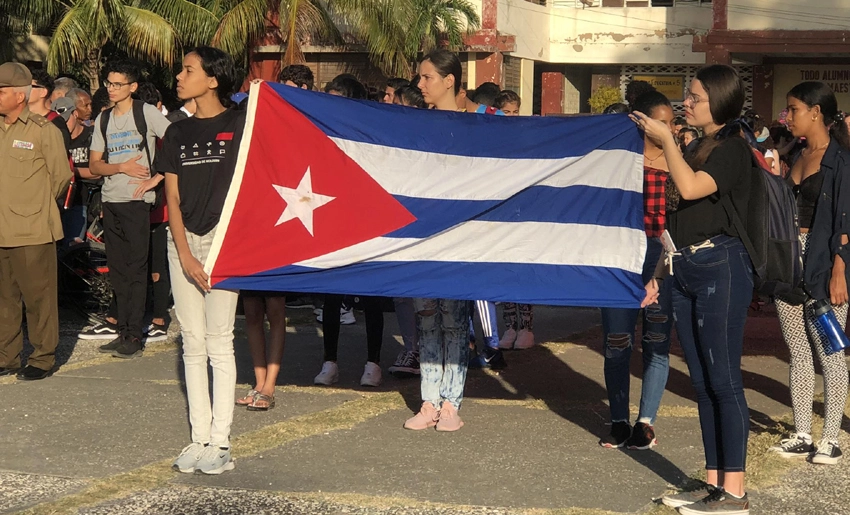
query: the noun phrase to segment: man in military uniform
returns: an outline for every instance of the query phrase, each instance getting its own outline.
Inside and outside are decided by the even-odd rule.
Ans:
[[[0,181],[0,376],[17,373],[18,379],[29,380],[43,379],[49,375],[55,363],[55,350],[58,344],[58,317],[56,241],[63,237],[61,219],[57,201],[66,191],[72,174],[61,133],[47,118],[30,112],[27,106],[32,77],[28,69],[19,63],[0,64]],[[23,303],[25,303],[29,339],[34,348],[26,368],[21,369]]]

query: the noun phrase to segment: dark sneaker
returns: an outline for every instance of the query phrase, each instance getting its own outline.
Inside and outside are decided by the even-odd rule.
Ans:
[[[105,321],[94,326],[86,329],[77,334],[79,339],[88,340],[109,340],[118,337],[119,333],[117,325]]]
[[[771,447],[769,450],[785,458],[806,458],[816,451],[811,440],[805,435],[795,433],[788,438],[781,440],[779,445]]]
[[[119,348],[124,341],[124,337],[118,336],[109,343],[101,346],[97,349],[102,353],[106,353],[110,354]]]
[[[313,309],[316,307],[311,299],[307,297],[299,297],[291,300],[287,299],[285,303],[285,307],[291,309]]]
[[[718,488],[707,483],[702,483],[699,487],[693,490],[677,492],[672,494],[664,495],[662,498],[662,503],[667,506],[673,508],[678,508],[683,506],[690,505],[703,500],[713,493]]]
[[[388,372],[397,377],[411,377],[420,375],[420,370],[419,357],[418,353],[402,351],[397,358],[394,364],[388,368]]]
[[[626,447],[631,450],[648,450],[657,445],[657,440],[655,435],[653,426],[641,422],[637,422],[634,427],[631,435],[626,443]]]
[[[831,442],[827,440],[821,440],[817,447],[817,452],[812,457],[812,463],[819,464],[833,465],[838,463],[842,458],[842,453],[837,443]]]
[[[51,375],[51,370],[43,370],[33,366],[29,365],[28,366],[19,371],[16,375],[17,379],[26,381],[39,380],[46,378]]]
[[[145,341],[149,343],[150,342],[155,342],[167,340],[168,337],[167,328],[165,325],[152,324],[146,329],[145,336]]]
[[[490,368],[496,370],[507,368],[507,364],[504,358],[503,353],[500,349],[496,349],[489,347],[484,347],[481,352],[475,358],[478,362],[476,368]]]
[[[711,494],[700,501],[679,507],[679,513],[682,515],[749,515],[749,504],[748,497],[746,493],[741,498],[737,498],[722,489],[718,488],[713,490]]]
[[[112,356],[125,359],[130,359],[142,355],[144,350],[141,340],[138,338],[127,338],[118,348],[113,351]]]
[[[599,445],[605,448],[619,448],[623,447],[632,434],[632,426],[627,422],[620,421],[612,423],[611,431],[609,435],[599,440]]]

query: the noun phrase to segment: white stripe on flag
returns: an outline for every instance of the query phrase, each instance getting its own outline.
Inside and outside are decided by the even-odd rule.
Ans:
[[[646,245],[645,231],[621,227],[540,222],[503,222],[469,221],[430,238],[392,238],[380,237],[316,258],[293,264],[313,268],[332,268],[359,262],[405,262],[428,261],[491,263],[516,263],[589,266],[617,268],[641,274]]]
[[[581,157],[561,159],[512,159],[472,157],[430,153],[332,138],[335,143],[391,194],[423,198],[461,200],[482,200],[505,199],[532,185],[563,187],[581,185],[637,192],[643,192],[643,176],[637,173],[624,173],[624,170],[639,170],[642,165],[642,155],[625,150],[598,150]]]

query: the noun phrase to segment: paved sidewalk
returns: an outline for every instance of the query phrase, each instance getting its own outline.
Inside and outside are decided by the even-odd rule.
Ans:
[[[358,386],[366,353],[364,323],[341,328],[340,381],[333,389],[311,385],[322,359],[321,332],[308,310],[293,310],[275,409],[263,414],[237,409],[232,430],[237,469],[217,477],[178,474],[170,470],[170,462],[190,438],[175,327],[170,341],[151,345],[142,358],[124,362],[95,352],[100,342],[75,340],[82,323],[68,314],[62,325],[61,369],[50,379],[29,384],[0,378],[0,514],[26,510],[30,513],[139,514],[313,514],[547,513],[579,514],[673,512],[652,502],[672,485],[680,485],[703,466],[696,409],[685,364],[675,349],[670,378],[657,424],[660,445],[650,452],[616,451],[601,449],[596,442],[609,428],[596,309],[536,308],[536,340],[546,343],[530,350],[506,353],[509,367],[501,372],[470,371],[463,410],[465,428],[452,434],[404,431],[400,425],[419,405],[418,380],[398,380],[385,373],[385,384],[375,390]],[[769,313],[750,317],[744,365],[755,442],[779,439],[781,420],[789,414],[787,353],[775,320]],[[755,513],[850,513],[849,467],[846,460],[836,467],[799,466],[777,484],[751,491]],[[253,377],[241,321],[236,322],[240,395]],[[387,313],[382,364],[386,371],[401,347],[394,315]],[[640,399],[640,358],[633,357],[632,405]]]

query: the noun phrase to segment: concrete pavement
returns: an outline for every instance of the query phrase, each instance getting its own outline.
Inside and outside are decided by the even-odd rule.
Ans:
[[[0,383],[0,513],[162,513],[269,514],[346,513],[523,513],[552,510],[570,514],[673,512],[652,502],[672,485],[681,484],[702,467],[702,454],[696,410],[686,368],[676,349],[671,361],[671,374],[656,427],[661,444],[650,452],[614,451],[599,448],[596,440],[608,430],[598,312],[590,309],[536,308],[536,339],[546,344],[507,354],[508,368],[502,372],[470,371],[462,414],[466,426],[452,434],[404,431],[400,426],[419,404],[418,380],[398,380],[385,373],[385,383],[375,390],[358,386],[366,353],[364,323],[343,327],[340,348],[340,381],[333,389],[311,385],[322,359],[321,331],[307,310],[293,310],[275,409],[263,414],[237,409],[232,430],[236,470],[216,477],[172,473],[168,465],[190,438],[178,345],[174,340],[151,345],[143,357],[126,362],[95,353],[100,342],[75,340],[82,323],[63,312],[61,369],[47,380],[25,384],[6,377]],[[769,313],[749,318],[744,368],[755,441],[777,440],[789,411],[787,354],[775,319]],[[751,489],[755,513],[842,513],[835,507],[850,506],[847,489],[828,488],[830,476],[850,477],[846,460],[835,468],[797,467],[779,484]],[[253,377],[241,323],[237,322],[237,359],[241,394]],[[385,371],[401,348],[394,316],[387,313],[382,364]],[[640,392],[640,359],[633,357],[632,404],[636,406]]]

